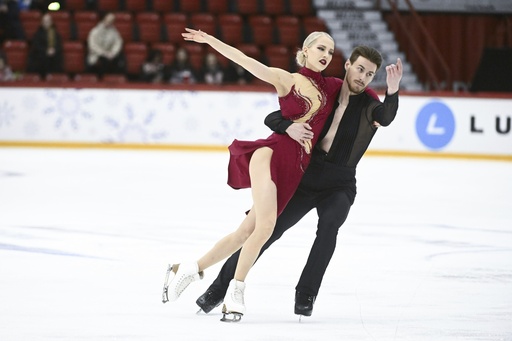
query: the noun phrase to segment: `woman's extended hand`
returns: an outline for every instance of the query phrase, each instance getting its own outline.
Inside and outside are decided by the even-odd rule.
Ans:
[[[206,43],[206,37],[209,35],[199,30],[189,29],[191,28],[186,28],[184,29],[188,32],[186,33],[182,33],[182,35],[186,41],[193,41],[199,43]]]

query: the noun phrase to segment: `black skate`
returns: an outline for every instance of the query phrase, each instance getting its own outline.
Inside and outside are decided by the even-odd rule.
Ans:
[[[196,300],[196,304],[201,308],[198,312],[198,313],[202,311],[205,313],[208,313],[221,304],[224,300],[223,301],[223,296],[221,296],[214,291],[207,289],[205,293],[204,293]]]
[[[295,297],[295,308],[294,310],[295,314],[302,316],[312,316],[313,306],[316,299],[316,296],[312,295],[310,295],[297,291]]]

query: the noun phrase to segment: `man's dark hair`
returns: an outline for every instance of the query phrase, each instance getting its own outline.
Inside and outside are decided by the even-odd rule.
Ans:
[[[379,70],[382,64],[382,57],[379,51],[371,47],[363,45],[359,46],[358,46],[353,50],[351,55],[349,59],[352,64],[356,61],[359,56],[366,58],[377,66],[377,70],[375,71]]]

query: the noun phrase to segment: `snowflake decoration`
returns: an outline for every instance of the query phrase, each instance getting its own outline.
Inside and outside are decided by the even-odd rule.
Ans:
[[[3,126],[8,126],[14,120],[15,116],[13,112],[14,112],[14,108],[11,106],[6,102],[4,102],[4,103],[0,105],[0,128]]]
[[[251,128],[245,129],[242,128],[242,120],[238,118],[234,121],[232,126],[225,120],[220,121],[221,129],[212,133],[212,137],[219,139],[221,143],[226,144],[231,143],[234,138],[244,138],[244,136],[249,136],[253,131]]]
[[[126,106],[126,119],[122,122],[111,117],[107,117],[106,124],[115,130],[116,137],[108,140],[108,142],[130,142],[128,143],[140,142],[147,143],[145,142],[160,141],[169,135],[166,131],[159,131],[155,132],[150,129],[156,115],[155,111],[150,111],[139,117],[135,114],[131,106]]]
[[[75,130],[79,129],[79,122],[83,119],[91,119],[92,115],[88,111],[84,109],[84,104],[88,104],[93,100],[93,96],[80,96],[80,90],[72,89],[66,89],[61,91],[49,90],[46,94],[48,97],[54,100],[54,105],[43,110],[44,115],[55,115],[56,119],[54,123],[55,128],[59,129],[66,124]]]

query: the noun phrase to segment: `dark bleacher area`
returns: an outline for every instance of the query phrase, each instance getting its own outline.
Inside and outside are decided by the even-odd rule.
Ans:
[[[118,83],[138,81],[141,66],[151,48],[162,50],[166,64],[173,60],[176,49],[181,46],[185,46],[190,54],[192,63],[196,68],[200,69],[205,53],[212,51],[208,46],[183,41],[181,34],[185,27],[200,29],[240,49],[249,55],[268,65],[283,68],[293,72],[297,69],[294,60],[296,50],[300,48],[305,37],[313,31],[328,31],[325,23],[317,17],[311,1],[277,0],[88,0],[61,0],[61,9],[51,13],[55,26],[63,39],[64,74],[48,75],[46,81],[56,83],[75,80],[92,84],[106,81],[86,72],[85,58],[87,54],[87,37],[90,30],[96,25],[103,13],[112,12],[116,14],[116,26],[124,40],[124,52],[127,63],[127,75],[107,77],[109,82]],[[27,39],[23,41],[4,41],[3,49],[13,71],[23,74],[26,69],[28,52],[33,34],[40,25],[42,12],[33,10],[20,11],[20,17]],[[36,75],[25,74],[23,79],[36,82],[44,80]],[[325,71],[326,75],[340,76],[338,69],[333,68]],[[222,65],[227,65],[228,61],[220,55]],[[341,52],[337,52],[336,59],[343,59]]]

